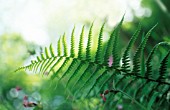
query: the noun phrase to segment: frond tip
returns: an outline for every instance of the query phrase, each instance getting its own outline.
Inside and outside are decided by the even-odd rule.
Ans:
[[[122,58],[122,70],[125,71],[130,71],[130,61],[129,54],[130,50],[134,44],[137,38],[138,37],[141,30],[141,24],[139,24],[137,29],[134,34],[131,38],[128,44],[128,45],[125,50]]]
[[[159,71],[160,75],[158,79],[157,80],[164,82],[166,78],[166,74],[167,68],[168,58],[170,55],[170,49],[169,51],[162,61],[161,64]]]
[[[157,25],[158,24],[155,25],[148,31],[143,40],[137,49],[133,59],[133,68],[132,72],[133,74],[137,74],[138,76],[142,75],[140,73],[140,60],[141,54],[145,47],[149,37],[150,37],[151,33],[153,30]]]
[[[101,28],[98,39],[98,43],[97,50],[96,54],[95,59],[97,63],[102,63],[103,61],[103,56],[102,58],[103,53],[102,55],[103,47],[103,32],[105,23],[104,23]]]
[[[90,61],[92,60],[92,51],[91,53],[92,49],[92,34],[93,22],[92,24],[89,31],[87,44],[86,51],[86,59]]]

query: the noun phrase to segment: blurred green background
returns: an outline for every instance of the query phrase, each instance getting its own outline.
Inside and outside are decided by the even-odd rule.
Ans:
[[[143,32],[147,32],[152,26],[158,23],[158,25],[152,36],[150,37],[145,54],[147,54],[156,43],[163,41],[170,42],[170,0],[49,0],[13,0],[0,0],[0,110],[31,110],[35,109],[39,110],[43,109],[44,110],[84,110],[97,109],[100,107],[101,99],[97,99],[93,98],[88,100],[80,100],[72,103],[70,99],[66,100],[67,96],[62,84],[56,87],[56,82],[48,80],[46,76],[43,77],[39,75],[28,72],[21,71],[15,73],[14,70],[21,66],[25,65],[38,54],[42,51],[42,47],[49,45],[52,42],[54,46],[59,38],[65,31],[67,36],[70,36],[73,26],[76,25],[76,35],[80,35],[80,28],[84,23],[87,29],[94,20],[94,35],[97,35],[100,27],[105,20],[107,20],[105,31],[107,35],[113,27],[118,23],[125,13],[125,22],[124,22],[121,34],[121,44],[126,44],[135,30],[139,22],[142,24]],[[24,96],[28,96],[30,101],[38,103],[38,107],[23,107],[23,100]],[[125,109],[126,105],[119,104],[116,109],[120,110]],[[165,50],[164,48],[160,48],[160,53],[164,54]],[[159,56],[154,58],[157,61],[161,60]],[[140,42],[139,40],[136,45]]]

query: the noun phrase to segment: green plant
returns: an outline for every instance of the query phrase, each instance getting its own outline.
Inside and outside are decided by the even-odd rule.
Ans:
[[[39,56],[37,56],[37,60],[32,60],[30,65],[19,68],[18,70],[24,69],[36,72],[38,71],[43,74],[49,75],[51,72],[51,79],[58,78],[58,82],[63,81],[67,89],[73,93],[73,97],[78,98],[83,98],[97,97],[101,96],[104,103],[102,107],[108,109],[113,108],[120,103],[127,103],[131,105],[137,105],[137,108],[144,109],[168,109],[169,99],[168,94],[170,90],[170,83],[166,72],[168,67],[167,65],[169,54],[170,56],[170,49],[160,63],[159,71],[155,72],[156,68],[153,68],[153,59],[160,46],[169,47],[170,43],[163,42],[156,44],[148,56],[146,60],[144,60],[144,51],[148,39],[156,25],[151,28],[143,38],[141,42],[134,55],[133,59],[130,58],[130,51],[141,32],[141,26],[140,24],[135,32],[131,38],[122,56],[119,51],[119,36],[121,27],[123,20],[123,18],[113,31],[110,36],[109,40],[106,42],[103,41],[103,37],[104,23],[102,26],[99,35],[97,44],[97,48],[95,48],[92,33],[93,24],[91,25],[88,36],[87,45],[85,48],[84,41],[84,25],[81,32],[78,48],[75,46],[75,39],[74,32],[75,28],[73,29],[71,37],[71,48],[69,53],[68,48],[66,41],[65,33],[58,41],[57,49],[57,56],[54,51],[54,49],[51,44],[48,50],[45,46],[45,51]],[[76,50],[78,49],[78,53]]]

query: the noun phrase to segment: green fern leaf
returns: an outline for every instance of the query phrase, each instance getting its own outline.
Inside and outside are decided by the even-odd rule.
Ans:
[[[53,64],[52,64],[50,69],[49,72],[49,74],[52,70],[56,69],[54,68],[56,67],[63,61],[64,57],[58,57],[54,59]]]
[[[166,42],[161,42],[157,44],[156,44],[152,50],[151,50],[150,54],[149,54],[145,64],[146,64],[146,70],[145,77],[152,78],[153,78],[152,73],[151,75],[152,69],[151,61],[152,63],[154,53],[156,52],[159,46],[170,46],[170,44]]]
[[[53,58],[50,58],[42,71],[43,74],[48,75],[49,73],[48,68],[49,70],[50,66],[52,66],[52,65],[55,61],[57,58],[55,57],[51,57]]]
[[[84,29],[85,25],[84,27],[83,25],[80,37],[79,46],[79,47],[78,51],[79,49],[78,54],[78,58],[83,59],[84,53],[83,55],[84,42]]]
[[[93,75],[87,81],[86,85],[91,84],[92,86],[90,86],[90,88],[87,91],[86,95],[85,95],[86,98],[91,92],[93,90],[96,85],[96,82],[90,82],[90,79],[92,79],[92,77],[96,76],[95,77],[98,77],[99,75],[97,76],[96,75]],[[100,73],[100,74],[104,74],[105,70],[103,71],[103,68],[100,68],[99,70],[96,71],[96,73],[98,73],[99,74]],[[93,80],[92,81],[97,78],[93,78]],[[89,82],[89,83],[88,82]]]
[[[40,62],[41,60],[39,56],[37,56],[37,61]]]
[[[64,60],[61,64],[57,66],[58,68],[54,74],[53,72],[53,76],[52,74],[51,79],[53,79],[60,73],[62,73],[62,70],[66,68],[68,65],[68,64],[72,59],[69,57],[65,58],[63,58]]]
[[[127,47],[124,52],[122,59],[122,67],[121,67],[123,71],[125,71],[129,72],[130,70],[130,63],[128,62],[130,62],[129,58],[129,54],[130,50],[132,47],[137,38],[138,37],[141,30],[141,26],[139,23],[137,30],[136,31],[131,38]]]
[[[115,57],[116,57],[118,53],[117,52],[117,49],[116,50],[115,47],[117,48],[117,43],[116,41],[118,40],[118,34],[120,30],[120,28],[123,22],[124,16],[122,19],[116,28],[116,29],[113,30],[111,34],[106,47],[106,51],[104,52],[106,52],[104,56],[104,59],[105,63],[103,64],[108,65],[108,61],[110,57],[116,58]],[[115,67],[117,65],[119,61],[117,60],[120,58],[113,59],[114,61],[113,60],[114,64],[116,64]],[[117,53],[113,53],[115,52],[116,52]],[[112,55],[114,54],[114,56]]]
[[[54,57],[55,56],[54,49],[52,45],[53,44],[50,44],[50,48],[48,49],[50,49],[50,53],[51,57]]]
[[[141,97],[142,91],[145,87],[146,85],[147,87],[150,81],[149,82],[148,80],[144,82],[136,91],[135,95],[136,99],[142,98]]]
[[[46,69],[46,67],[48,64],[50,60],[51,59],[47,59],[43,61],[42,62],[42,66],[41,64],[40,68],[39,72],[41,73],[44,73],[44,71],[43,71],[45,67]]]
[[[153,109],[151,107],[156,99],[156,97],[160,94],[156,92],[154,92],[149,101],[147,107],[148,110]]]
[[[163,42],[156,45],[149,54],[148,58],[145,62],[146,66],[146,72],[145,69],[144,60],[145,60],[143,52],[146,45],[148,39],[151,33],[155,26],[148,32],[137,49],[133,59],[133,69],[130,73],[130,60],[129,55],[130,51],[140,32],[141,28],[140,24],[127,45],[122,57],[119,54],[118,48],[119,35],[121,26],[123,21],[124,16],[120,22],[111,34],[108,42],[104,43],[103,41],[103,37],[104,23],[102,26],[99,34],[97,48],[93,45],[93,40],[92,31],[93,23],[90,28],[88,38],[87,47],[84,46],[84,27],[83,25],[79,40],[78,51],[78,57],[76,54],[75,48],[76,48],[74,35],[75,27],[73,28],[71,36],[71,47],[69,52],[68,49],[65,34],[59,38],[57,46],[57,55],[55,55],[54,50],[51,43],[49,48],[45,47],[44,51],[36,60],[32,60],[30,65],[22,67],[16,70],[23,69],[43,73],[44,76],[52,73],[51,78],[59,78],[58,82],[62,81],[65,82],[66,88],[77,97],[80,95],[80,98],[95,96],[98,97],[100,92],[101,94],[108,95],[103,110],[108,105],[112,105],[114,104],[113,108],[115,108],[120,101],[124,101],[123,99],[129,100],[134,102],[143,109],[146,109],[142,105],[146,106],[146,108],[151,109],[156,108],[155,104],[161,106],[167,102],[166,97],[170,88],[170,84],[167,80],[166,74],[168,59],[170,52],[165,56],[161,63],[159,71],[159,75],[157,78],[153,77],[152,68],[152,61],[155,53],[158,49],[159,46],[166,46],[170,44]],[[109,61],[112,57],[112,63],[110,66],[108,63],[108,59]],[[122,67],[119,63],[121,58],[122,60]],[[108,94],[104,94],[106,90],[108,90]],[[91,53],[96,52],[96,55]],[[117,101],[110,101],[115,99]]]
[[[108,83],[112,80],[113,80],[113,76],[114,78],[117,74],[113,72],[111,73],[108,71],[106,71],[102,74],[109,74],[105,77],[107,78],[103,80],[100,87],[99,88],[98,92],[97,93],[101,92]],[[99,80],[101,79],[98,79],[102,77],[100,76],[96,79]]]
[[[92,51],[91,53],[92,47],[92,34],[93,22],[92,24],[89,31],[87,44],[86,53],[86,59],[89,61],[93,60],[92,59]]]
[[[61,36],[58,41],[57,48],[58,56],[61,56],[62,52],[61,48],[62,50],[61,40]]]
[[[79,78],[75,83],[76,84],[74,84],[72,89],[74,89],[74,87],[76,87],[81,81],[86,80],[84,79],[88,76],[89,72],[91,75],[90,71],[91,72],[93,68],[96,68],[96,65],[92,63],[88,64],[88,65],[85,70],[86,71],[82,72]]]
[[[152,30],[157,26],[157,24],[151,28],[148,32],[144,38],[142,42],[139,46],[138,49],[137,49],[133,59],[133,67],[132,74],[136,74],[136,75],[140,76],[140,57],[141,53],[145,47],[146,45],[146,43],[148,39],[151,34]]]
[[[47,47],[45,47],[45,54],[47,59],[50,58],[50,55],[48,51]]]
[[[74,86],[75,87],[81,83],[82,83],[82,80],[86,80],[82,87],[78,87],[81,88],[76,91],[78,93],[80,91],[81,91],[82,88],[86,85],[87,81],[87,79],[86,81],[87,77],[91,74],[95,74],[94,73],[97,68],[95,67],[97,66],[92,63],[90,63],[86,69],[83,74],[80,75],[79,79],[78,79],[73,87],[74,90]],[[93,72],[92,70],[91,72],[92,69],[90,68],[94,68]],[[75,94],[76,94],[76,93],[75,92]]]
[[[100,67],[96,67],[96,69],[94,69],[90,76],[91,77],[88,77],[84,84],[83,84],[77,92],[81,91],[81,90],[89,85],[94,85],[95,84],[92,84],[96,78],[97,77],[99,77],[97,76],[101,74],[106,71],[101,71],[106,69]],[[88,90],[86,96],[89,95],[89,94],[93,88],[93,86],[92,86],[90,90],[89,88],[89,92]]]
[[[77,67],[77,63],[80,62],[76,59],[73,59],[72,63],[70,65],[66,71],[65,73],[64,71],[64,73],[59,80],[61,80],[68,74],[73,74],[73,71],[72,70]],[[72,72],[71,73],[71,71],[72,71]]]
[[[103,47],[103,31],[105,23],[104,23],[101,28],[98,40],[98,43],[97,50],[95,58],[96,62],[100,64],[101,63],[103,62],[103,57],[102,59],[103,51],[102,53]]]
[[[160,75],[158,79],[156,80],[164,82],[166,77],[167,64],[169,55],[170,55],[170,51],[169,51],[162,61],[161,64],[159,71]]]
[[[119,50],[118,47],[119,49],[118,44],[119,44],[118,41],[119,43],[118,37],[119,39],[120,30],[124,19],[124,15],[123,17],[115,30],[115,32],[113,34],[114,40],[112,54],[113,58],[113,62],[112,66],[116,68],[120,67],[119,66],[120,58],[118,51]]]
[[[34,67],[33,70],[33,71],[35,74],[38,70],[38,68],[41,63],[41,61],[39,62],[37,62]]]
[[[68,56],[68,50],[67,46],[66,37],[65,32],[62,38],[62,40],[64,51],[64,56]]]
[[[45,60],[46,59],[43,53],[41,53],[41,60]]]
[[[168,94],[170,90],[170,86],[169,86],[162,95],[159,99],[158,104],[158,106],[161,106],[163,102],[167,101],[164,99],[166,99]]]
[[[44,63],[45,65],[46,60],[44,59],[46,59],[44,54],[42,53],[41,52],[41,57],[42,61],[41,62],[37,68],[38,69],[39,68],[40,74],[43,68]]]
[[[78,70],[77,68],[76,71],[71,75],[66,84],[66,86],[67,88],[69,83],[70,84],[71,80],[73,80],[76,76],[78,74],[85,70],[87,67],[87,62],[83,61],[82,60],[81,64],[79,64],[78,68],[77,66]],[[74,87],[73,85],[72,87]],[[74,84],[75,86],[75,83]]]
[[[112,52],[113,42],[114,38],[112,37],[114,32],[115,31],[113,31],[109,39],[107,45],[106,43],[106,48],[104,58],[104,62],[105,60],[104,64],[107,65],[108,65],[108,61],[109,57],[112,57]]]
[[[75,35],[74,37],[75,25],[72,31],[71,38],[71,57],[75,57]]]

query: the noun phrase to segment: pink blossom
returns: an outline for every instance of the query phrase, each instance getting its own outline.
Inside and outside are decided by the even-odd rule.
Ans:
[[[28,100],[28,96],[24,96],[23,101],[23,106],[26,107],[32,107],[37,106],[37,104],[33,102],[29,102]]]
[[[110,68],[111,67],[113,63],[113,58],[114,57],[110,56],[108,62],[109,60],[108,64]]]
[[[24,107],[28,107],[28,98],[29,97],[25,96],[24,95],[23,102]]]
[[[22,89],[18,86],[17,86],[14,88],[18,91],[20,91]]]
[[[104,102],[106,102],[106,98],[104,94],[100,94],[100,95],[102,98]]]

